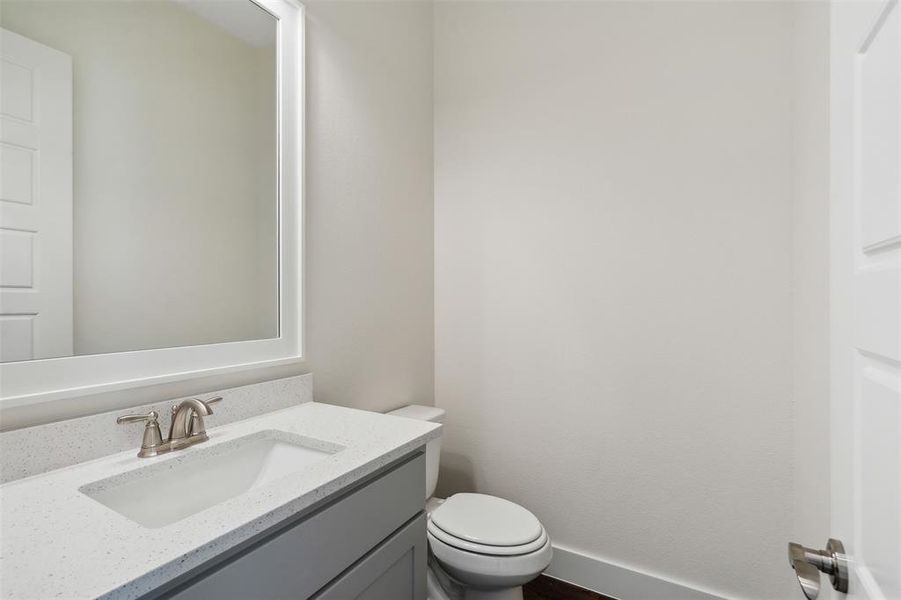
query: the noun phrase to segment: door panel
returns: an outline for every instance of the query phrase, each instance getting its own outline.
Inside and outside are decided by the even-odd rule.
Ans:
[[[857,349],[875,359],[880,358],[884,360],[901,361],[901,316],[896,308],[901,304],[901,287],[899,287],[899,273],[897,265],[891,265],[893,253],[887,253],[883,262],[881,253],[867,258],[867,263],[873,263],[859,269],[854,281],[855,293],[855,344]]]
[[[32,342],[34,337],[33,332],[33,315],[22,314],[20,315],[0,315],[0,354],[0,361],[6,361],[29,360],[33,355]]]
[[[898,173],[899,155],[899,97],[898,74],[901,67],[899,52],[901,41],[901,15],[896,7],[889,7],[889,12],[881,24],[877,23],[868,33],[869,39],[859,53],[857,69],[858,81],[859,131],[861,160],[860,164],[861,244],[864,248],[877,248],[901,235],[901,211],[898,200],[900,194]]]
[[[36,178],[35,157],[35,150],[31,148],[23,148],[3,143],[0,147],[0,197],[5,202],[17,203],[32,206],[34,198],[34,190]],[[4,67],[9,63],[3,62]]]
[[[861,436],[859,463],[860,481],[859,531],[858,557],[864,561],[873,578],[884,591],[901,590],[899,578],[901,562],[901,549],[898,544],[899,519],[898,508],[901,502],[899,447],[899,423],[901,419],[897,390],[892,382],[893,372],[884,372],[879,366],[867,366],[862,371],[859,426]]]
[[[35,232],[0,229],[0,286],[7,288],[32,288],[34,279],[33,244]]]

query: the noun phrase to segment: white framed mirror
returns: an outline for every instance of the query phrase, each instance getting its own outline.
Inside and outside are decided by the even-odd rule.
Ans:
[[[0,408],[4,409],[91,394],[302,361],[303,8],[291,0],[8,0],[0,17],[0,167]]]

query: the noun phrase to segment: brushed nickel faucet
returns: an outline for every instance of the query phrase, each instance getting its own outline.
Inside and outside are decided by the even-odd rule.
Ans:
[[[176,450],[183,449],[208,440],[203,417],[212,415],[213,412],[209,405],[222,400],[221,395],[205,401],[195,398],[190,398],[172,406],[170,427],[168,439],[163,440],[161,434],[158,421],[159,415],[154,410],[145,415],[135,414],[121,416],[116,419],[118,424],[145,422],[145,428],[141,448],[137,455],[142,458],[155,456]]]

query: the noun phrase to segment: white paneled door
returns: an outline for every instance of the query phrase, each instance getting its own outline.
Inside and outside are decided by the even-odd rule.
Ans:
[[[7,30],[0,28],[0,362],[72,355],[73,350],[72,193],[72,62],[70,56]]]
[[[898,1],[834,1],[832,9],[831,55],[832,287],[832,535],[844,542],[849,572],[848,597],[868,600],[901,599],[901,148],[901,8]]]

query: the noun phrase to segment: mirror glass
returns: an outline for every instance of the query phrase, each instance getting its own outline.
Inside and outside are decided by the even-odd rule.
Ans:
[[[3,0],[0,22],[2,41],[0,100],[0,357],[3,362],[274,338],[278,336],[278,200],[276,18],[249,0]]]

